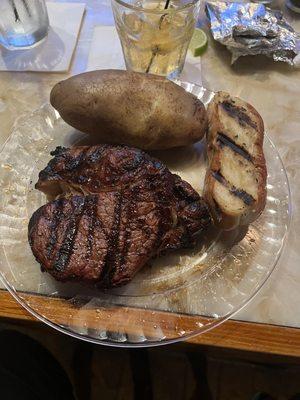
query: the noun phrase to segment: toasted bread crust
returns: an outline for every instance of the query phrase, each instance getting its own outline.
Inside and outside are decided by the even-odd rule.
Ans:
[[[207,136],[207,149],[209,164],[205,180],[204,196],[209,204],[215,223],[223,229],[229,230],[239,225],[246,225],[254,221],[260,214],[265,207],[266,195],[266,183],[267,173],[264,154],[263,153],[264,125],[261,117],[254,107],[238,98],[232,97],[227,93],[218,91],[208,108],[209,129]],[[230,174],[230,165],[236,166],[232,170]],[[233,184],[233,181],[241,183],[237,186]],[[224,177],[222,172],[226,174]]]

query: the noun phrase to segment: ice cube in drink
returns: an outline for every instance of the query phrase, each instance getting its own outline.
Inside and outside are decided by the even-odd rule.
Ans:
[[[179,11],[175,9],[165,10],[165,2],[149,1],[144,1],[142,10],[124,10],[120,20],[118,9],[113,5],[116,24],[122,46],[127,69],[167,76],[171,75],[178,75],[182,69],[188,47],[195,25],[195,15],[187,10]]]

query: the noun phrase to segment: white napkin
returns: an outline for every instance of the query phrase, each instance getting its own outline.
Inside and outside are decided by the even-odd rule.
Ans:
[[[94,29],[94,32],[89,55],[87,71],[97,69],[125,69],[125,65],[121,45],[115,27],[111,26],[99,26]],[[184,68],[180,78],[182,80],[202,85],[201,72],[201,57],[194,57],[188,52]]]
[[[81,3],[62,3],[46,2],[47,6],[50,23],[50,28],[48,36],[44,42],[34,48],[25,50],[8,50],[0,47],[0,71],[45,71],[60,72],[69,70],[72,57],[76,44],[81,22],[85,8],[85,4]]]

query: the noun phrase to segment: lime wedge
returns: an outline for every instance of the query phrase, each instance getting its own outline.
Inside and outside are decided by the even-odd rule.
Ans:
[[[193,34],[189,47],[189,49],[192,53],[194,57],[197,57],[203,54],[207,47],[207,37],[205,33],[202,29],[196,28]]]

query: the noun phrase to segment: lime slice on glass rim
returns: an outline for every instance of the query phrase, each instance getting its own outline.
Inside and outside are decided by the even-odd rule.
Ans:
[[[194,57],[197,57],[203,54],[207,47],[207,38],[206,34],[202,29],[196,28],[194,31],[189,47],[189,49],[192,53]]]

